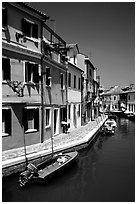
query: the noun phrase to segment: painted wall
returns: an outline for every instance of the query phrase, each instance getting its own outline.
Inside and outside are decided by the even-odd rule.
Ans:
[[[4,30],[3,28],[2,32],[2,36],[3,40],[8,40],[6,41],[11,42],[15,44],[15,45],[17,44],[25,48],[38,52],[40,52],[41,46],[40,41],[41,25],[40,20],[31,15],[31,11],[30,13],[25,12],[25,10],[19,9],[20,7],[18,4],[18,8],[15,7],[5,2],[1,5],[5,8],[6,6],[7,10],[7,22],[8,24],[7,29]],[[16,37],[16,33],[20,33],[23,34],[22,31],[22,19],[25,18],[37,24],[38,24],[38,39],[36,38],[28,37],[20,38],[19,40],[19,44]]]
[[[134,112],[135,112],[135,92],[129,92],[127,95],[127,110]]]
[[[27,134],[23,132],[22,124],[23,122],[23,111],[24,105],[20,103],[21,104],[14,104],[8,107],[11,109],[11,121],[12,125],[11,131],[11,135],[7,136],[3,136],[2,139],[2,149],[3,151],[20,147],[23,147],[24,145],[24,136],[25,138],[25,142],[26,146],[29,145],[33,144],[40,143],[40,129],[38,132],[34,132],[28,133]],[[39,123],[41,127],[41,118],[39,118]]]
[[[81,126],[81,85],[80,86],[80,89],[78,89],[78,82],[80,77],[80,84],[81,84],[81,73],[82,73],[81,70],[78,69],[70,63],[68,65],[68,72],[71,73],[71,87],[68,87],[68,104],[69,104],[71,108],[70,109],[70,119],[68,119],[68,121],[70,124],[70,130],[71,130],[77,127]],[[76,88],[74,88],[74,74],[76,77]],[[80,114],[78,113],[79,111],[79,107],[80,109]]]

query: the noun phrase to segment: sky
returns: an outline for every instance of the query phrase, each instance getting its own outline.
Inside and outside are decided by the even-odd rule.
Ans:
[[[135,8],[134,2],[30,2],[29,4],[35,8],[47,14],[50,18],[55,20],[55,22],[49,21],[48,20],[47,25],[54,29],[58,35],[68,43],[77,43],[81,53],[88,55],[95,68],[97,66],[97,75],[100,75],[101,80],[101,84],[105,88],[117,85],[120,86],[127,86],[131,83],[135,83]]]

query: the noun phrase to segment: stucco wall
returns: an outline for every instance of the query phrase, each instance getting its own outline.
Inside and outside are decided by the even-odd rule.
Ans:
[[[19,42],[21,46],[25,47],[34,51],[40,52],[40,37],[41,27],[40,20],[39,20],[33,16],[27,13],[23,13],[25,12],[21,10],[16,8],[9,4],[3,3],[3,7],[6,7],[7,9],[7,19],[8,25],[6,30],[4,31],[3,29],[2,35],[3,39],[5,39],[9,41],[14,43],[18,43],[16,37],[16,32],[22,33],[22,20],[23,18],[27,18],[29,20],[38,24],[38,39],[28,37],[23,40],[24,39],[19,39]]]

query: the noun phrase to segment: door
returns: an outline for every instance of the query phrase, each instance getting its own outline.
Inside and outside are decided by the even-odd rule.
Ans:
[[[74,104],[73,115],[73,119],[75,129],[77,127],[77,123],[76,119],[77,121],[76,114],[76,106]]]
[[[53,119],[54,127],[53,126],[54,130],[53,133],[54,135],[59,134],[59,109],[54,109],[54,115]]]

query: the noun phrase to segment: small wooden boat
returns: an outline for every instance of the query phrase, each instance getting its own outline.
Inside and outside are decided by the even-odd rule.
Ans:
[[[78,158],[78,152],[76,151],[72,151],[74,152],[70,152],[62,154],[63,153],[56,154],[48,161],[40,163],[37,167],[31,163],[27,166],[27,170],[26,170],[20,174],[19,179],[19,183],[20,187],[25,187],[27,183],[37,182],[41,182],[44,183],[48,178],[52,176],[59,171],[63,169],[67,166],[71,164]]]

